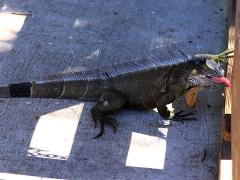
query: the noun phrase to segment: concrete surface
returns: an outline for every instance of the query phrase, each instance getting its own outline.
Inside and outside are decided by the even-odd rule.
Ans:
[[[117,133],[113,134],[111,129],[107,128],[103,138],[92,139],[100,130],[94,129],[89,112],[93,104],[69,100],[37,99],[1,99],[0,108],[0,179],[141,179],[182,179],[186,180],[197,179],[216,179],[217,173],[217,162],[220,139],[220,120],[222,104],[222,88],[212,88],[204,91],[199,95],[195,111],[198,120],[185,123],[174,123],[168,128],[156,128],[161,120],[155,111],[143,112],[125,110],[117,115],[119,125]],[[1,13],[0,22],[0,82],[5,83],[38,78],[49,73],[73,70],[84,70],[109,65],[118,62],[133,61],[140,57],[147,55],[150,51],[171,44],[185,43],[191,52],[218,52],[224,49],[226,20],[226,0],[178,0],[146,0],[107,0],[103,1],[93,0],[37,0],[0,0]],[[178,110],[184,108],[184,102],[181,98],[175,105]],[[31,13],[31,16],[18,14],[21,13]]]

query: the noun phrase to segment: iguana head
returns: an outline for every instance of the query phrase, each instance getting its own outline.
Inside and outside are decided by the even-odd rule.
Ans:
[[[190,86],[209,86],[217,83],[218,84],[222,84],[231,87],[231,83],[230,82],[224,75],[225,74],[223,68],[221,68],[219,61],[225,61],[226,58],[233,57],[228,54],[234,52],[229,50],[228,50],[218,55],[211,55],[207,54],[199,55],[195,55],[196,59],[194,60],[194,64],[192,69],[190,73],[189,80]]]

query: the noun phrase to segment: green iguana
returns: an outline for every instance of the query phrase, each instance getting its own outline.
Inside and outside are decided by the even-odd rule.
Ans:
[[[229,80],[224,77],[224,71],[217,62],[222,61],[229,57],[233,51],[226,51],[218,55],[202,54],[191,56],[186,56],[179,50],[181,56],[170,63],[169,59],[160,57],[153,56],[139,61],[106,67],[98,70],[83,72],[79,72],[61,73],[48,76],[39,81],[32,81],[0,85],[0,97],[5,98],[13,97],[16,98],[20,97],[41,98],[53,98],[74,99],[84,101],[96,101],[96,105],[90,110],[96,127],[97,120],[101,125],[101,131],[95,138],[102,136],[104,132],[104,124],[109,124],[116,132],[116,123],[114,119],[111,115],[125,107],[133,109],[142,109],[147,110],[157,108],[159,114],[162,118],[167,119],[172,118],[174,120],[184,119],[188,114],[177,113],[171,118],[171,112],[167,109],[166,105],[174,101],[179,97],[185,94],[189,90],[194,87],[201,86],[208,86],[217,83],[223,84],[227,86],[231,86]]]

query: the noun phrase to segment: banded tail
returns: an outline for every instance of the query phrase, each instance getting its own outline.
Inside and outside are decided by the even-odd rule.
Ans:
[[[29,82],[25,82],[27,83],[10,84],[6,84],[0,85],[0,96],[1,98],[18,97],[30,97],[31,93],[31,88],[32,84]]]
[[[71,99],[82,100],[93,101],[97,100],[101,92],[101,88],[99,83],[97,82],[99,81],[82,81],[84,80],[79,81],[73,80],[75,81],[52,81],[48,82],[44,81],[36,82],[27,82],[10,84],[0,85],[0,98],[19,98],[23,97],[36,98],[52,98]]]
[[[23,97],[42,98],[56,98],[61,96],[63,92],[63,82],[47,82],[43,83],[27,82],[24,82],[20,83],[6,84],[0,85],[0,97],[3,98],[8,98],[15,97],[15,98],[19,97]]]

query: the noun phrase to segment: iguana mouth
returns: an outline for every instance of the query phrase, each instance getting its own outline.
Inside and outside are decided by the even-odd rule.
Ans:
[[[216,83],[223,84],[224,84],[229,87],[231,87],[231,83],[230,80],[223,76],[218,76],[214,77],[210,76],[206,76],[206,77]]]

